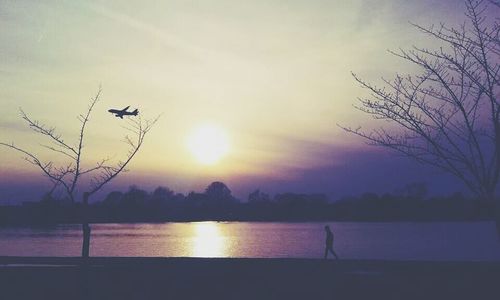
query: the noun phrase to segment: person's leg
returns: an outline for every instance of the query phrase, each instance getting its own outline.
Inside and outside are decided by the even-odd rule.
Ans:
[[[334,256],[337,261],[339,258],[333,249],[333,247],[332,247],[329,249]]]
[[[325,259],[327,259],[328,251],[328,247],[325,247],[324,258]]]

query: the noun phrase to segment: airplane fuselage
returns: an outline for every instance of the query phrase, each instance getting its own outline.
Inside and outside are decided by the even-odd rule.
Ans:
[[[137,116],[138,114],[138,109],[136,109],[133,111],[127,111],[129,107],[128,105],[127,107],[121,110],[117,109],[110,109],[107,111],[115,115],[115,117],[118,117],[123,119],[123,116],[129,115],[130,116]]]

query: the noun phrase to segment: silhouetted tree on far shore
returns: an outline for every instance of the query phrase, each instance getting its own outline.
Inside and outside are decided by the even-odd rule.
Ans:
[[[257,189],[249,194],[248,197],[248,202],[251,203],[255,204],[262,203],[267,203],[271,200],[270,199],[269,195]]]
[[[417,29],[442,44],[437,50],[415,47],[411,50],[401,50],[392,54],[420,68],[421,73],[413,76],[396,75],[395,79],[391,81],[384,79],[385,87],[379,87],[366,81],[353,74],[355,80],[370,92],[371,97],[359,99],[360,104],[357,108],[378,120],[389,121],[390,127],[375,129],[368,131],[346,127],[342,128],[366,139],[372,144],[389,148],[420,162],[440,168],[459,179],[482,200],[492,204],[495,208],[497,232],[500,239],[500,198],[495,196],[500,176],[500,103],[498,98],[500,94],[500,60],[499,17],[487,18],[487,15],[498,16],[500,12],[498,5],[491,5],[483,1],[467,0],[465,15],[468,21],[459,27],[435,26],[425,27],[414,25]]]
[[[394,193],[379,194],[367,192],[357,196],[346,197],[331,203],[324,194],[308,194],[286,193],[277,194],[272,198],[259,190],[253,191],[248,195],[249,201],[241,202],[231,196],[229,201],[220,201],[204,192],[192,192],[187,195],[177,193],[166,187],[158,187],[152,193],[133,185],[126,192],[114,191],[107,194],[102,201],[96,201],[88,206],[88,218],[92,223],[113,222],[203,221],[208,220],[231,221],[372,221],[469,221],[492,220],[492,211],[476,209],[480,204],[477,200],[458,193],[443,197],[424,197],[421,191],[426,190],[425,185],[418,183],[405,186]],[[0,226],[11,225],[48,225],[80,222],[78,212],[83,204],[45,196],[39,203],[31,202],[18,206],[0,206]],[[225,190],[226,185],[215,184]]]
[[[232,193],[230,189],[223,183],[217,181],[212,183],[206,188],[205,193],[205,194],[211,201],[221,203],[227,203],[232,202],[236,199],[232,196]]]

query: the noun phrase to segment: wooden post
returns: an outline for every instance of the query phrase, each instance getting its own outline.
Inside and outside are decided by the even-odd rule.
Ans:
[[[495,213],[494,211],[494,216],[497,232],[497,236],[500,241],[500,198],[498,197],[496,197],[494,203],[493,202]]]
[[[91,227],[89,226],[88,219],[88,201],[89,195],[86,191],[83,195],[83,215],[82,226],[83,236],[82,253],[82,257],[84,258],[88,258],[89,256],[90,241]]]

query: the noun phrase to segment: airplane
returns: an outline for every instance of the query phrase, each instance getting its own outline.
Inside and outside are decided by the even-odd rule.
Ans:
[[[123,119],[123,116],[128,115],[133,116],[137,116],[138,114],[138,109],[134,109],[136,110],[130,112],[128,111],[127,111],[130,106],[128,106],[121,110],[117,109],[110,109],[107,111],[115,115],[115,117],[119,117],[119,118]]]

